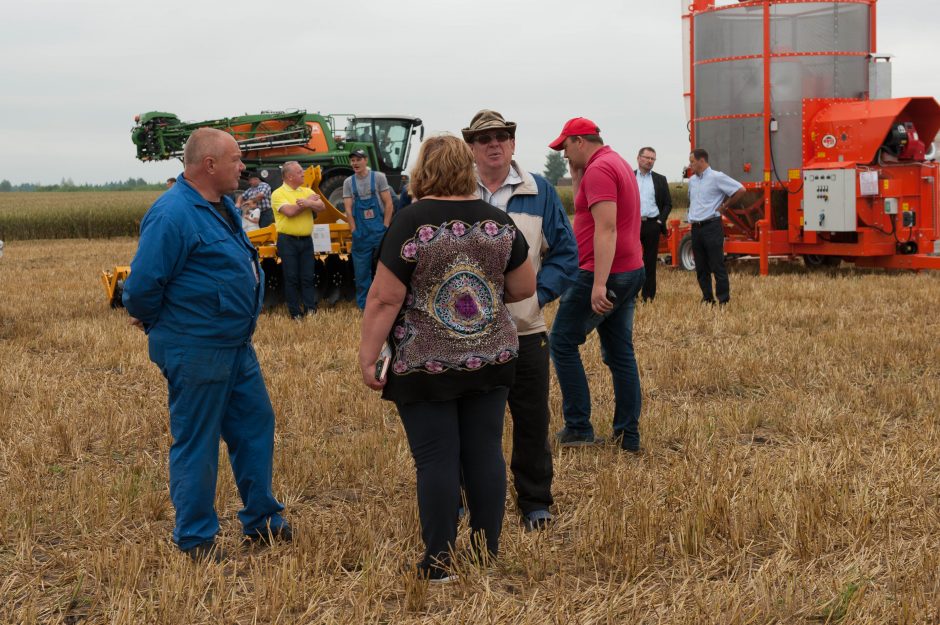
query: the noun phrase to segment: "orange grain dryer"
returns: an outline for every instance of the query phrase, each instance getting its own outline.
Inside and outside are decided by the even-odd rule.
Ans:
[[[768,257],[802,255],[809,265],[834,265],[845,259],[859,266],[916,269],[940,269],[940,166],[934,159],[933,139],[940,130],[940,105],[931,97],[891,98],[889,58],[876,53],[876,0],[749,0],[734,2],[715,0],[682,0],[686,66],[686,105],[691,147],[707,149],[713,167],[741,181],[749,191],[742,206],[725,214],[726,254],[759,256],[763,275],[769,271]],[[670,245],[674,265],[679,263],[684,229],[673,221]]]

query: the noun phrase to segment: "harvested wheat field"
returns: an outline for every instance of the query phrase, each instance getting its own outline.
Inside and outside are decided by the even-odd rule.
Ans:
[[[216,504],[222,521],[221,544],[234,555],[223,565],[191,563],[169,541],[173,520],[167,485],[168,431],[165,382],[147,357],[145,337],[127,324],[124,311],[108,309],[97,275],[101,269],[131,259],[137,242],[118,240],[8,242],[0,267],[0,554],[0,622],[7,623],[888,623],[940,623],[940,425],[940,274],[862,272],[806,273],[798,263],[774,263],[771,278],[757,278],[755,264],[732,265],[733,304],[725,311],[700,306],[693,275],[661,269],[659,298],[637,309],[635,339],[644,390],[644,456],[627,456],[610,447],[555,452],[556,523],[543,533],[525,534],[509,505],[499,561],[487,570],[466,563],[456,584],[428,587],[398,574],[401,563],[417,561],[420,549],[412,463],[396,411],[361,385],[356,365],[359,315],[349,303],[297,325],[282,310],[262,316],[255,342],[278,417],[274,487],[296,532],[294,544],[251,550],[241,546],[236,512],[240,505],[227,463],[222,463]],[[610,434],[611,390],[594,338],[586,349],[599,434]],[[553,389],[553,431],[561,426],[560,399]]]

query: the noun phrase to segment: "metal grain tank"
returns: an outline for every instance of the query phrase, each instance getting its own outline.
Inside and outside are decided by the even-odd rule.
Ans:
[[[714,0],[683,0],[686,83],[686,108],[694,145],[708,149],[714,169],[722,170],[745,183],[787,179],[788,173],[802,166],[801,132],[803,99],[822,98],[869,99],[869,68],[875,47],[875,0],[785,1],[722,2]],[[890,87],[883,78],[877,97],[890,97]],[[888,63],[882,63],[884,71],[891,71]],[[770,135],[770,144],[766,146],[764,137]]]

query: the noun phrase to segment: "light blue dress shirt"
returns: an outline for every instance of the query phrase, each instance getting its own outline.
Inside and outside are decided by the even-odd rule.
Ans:
[[[655,189],[651,172],[646,174],[638,167],[636,175],[639,188],[641,204],[641,217],[648,218],[658,219],[659,215],[659,209],[656,203],[655,194]]]
[[[715,171],[709,167],[699,175],[693,175],[689,182],[689,189],[690,207],[688,213],[688,221],[692,223],[704,221],[719,215],[718,209],[722,202],[743,187],[741,183],[721,172]]]

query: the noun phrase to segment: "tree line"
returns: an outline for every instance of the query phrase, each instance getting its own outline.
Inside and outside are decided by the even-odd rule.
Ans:
[[[118,191],[160,190],[165,188],[165,182],[149,182],[141,178],[130,177],[126,180],[122,181],[107,182],[102,184],[75,184],[71,178],[63,178],[59,184],[45,185],[33,183],[12,184],[9,180],[3,179],[0,183],[0,192],[51,192]]]

